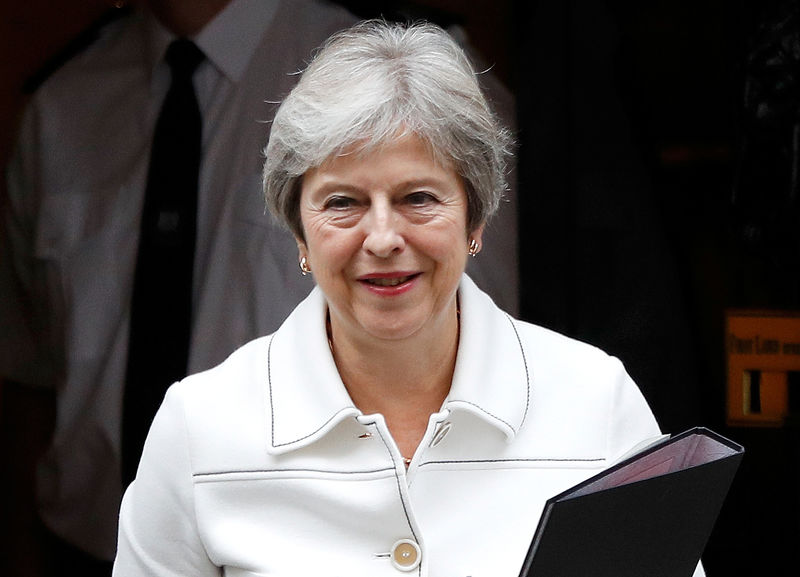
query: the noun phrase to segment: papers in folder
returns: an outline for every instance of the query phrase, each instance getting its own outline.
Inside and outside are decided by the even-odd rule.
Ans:
[[[519,577],[692,577],[744,452],[741,446],[705,428],[695,428],[670,438],[661,439],[585,481],[547,501]]]

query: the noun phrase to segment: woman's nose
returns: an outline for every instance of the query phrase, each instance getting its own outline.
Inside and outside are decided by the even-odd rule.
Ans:
[[[385,203],[374,203],[363,221],[366,228],[363,246],[366,251],[380,258],[386,258],[397,252],[401,252],[405,245],[405,240],[401,229],[402,225],[401,220],[389,204]]]

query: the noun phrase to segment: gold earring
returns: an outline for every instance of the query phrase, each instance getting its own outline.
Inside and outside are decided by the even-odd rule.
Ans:
[[[305,276],[312,272],[310,266],[308,265],[308,261],[306,256],[300,257],[299,266],[302,275]]]
[[[468,254],[473,257],[477,256],[477,255],[480,251],[480,246],[477,241],[473,238],[472,240],[471,238],[468,247]]]

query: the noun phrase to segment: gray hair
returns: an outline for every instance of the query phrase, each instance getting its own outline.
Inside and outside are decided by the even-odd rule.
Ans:
[[[506,159],[510,153],[511,137],[491,109],[481,90],[474,70],[466,54],[444,30],[428,22],[404,25],[371,19],[334,35],[321,48],[276,113],[266,151],[263,179],[266,202],[273,215],[282,220],[299,239],[304,237],[299,211],[299,195],[303,175],[333,156],[350,151],[355,146],[364,151],[407,134],[414,134],[427,143],[437,161],[452,166],[465,182],[468,204],[468,232],[480,226],[495,212],[506,188]]]

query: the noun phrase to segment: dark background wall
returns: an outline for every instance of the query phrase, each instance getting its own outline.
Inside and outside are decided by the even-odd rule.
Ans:
[[[752,113],[744,108],[744,84],[752,74],[754,47],[764,39],[758,24],[774,16],[779,3],[675,0],[642,3],[588,0],[532,2],[523,17],[523,1],[516,4],[515,80],[520,112],[522,218],[528,232],[522,236],[523,316],[595,343],[621,357],[646,394],[664,429],[674,432],[700,422],[744,444],[748,452],[704,557],[709,575],[759,575],[798,570],[797,542],[800,535],[799,431],[792,425],[775,429],[732,428],[725,425],[725,311],[730,308],[798,309],[797,206],[784,183],[793,169],[786,136],[772,133],[753,139]],[[779,121],[791,128],[795,122],[797,92],[782,103],[789,109]],[[791,85],[795,73],[788,64],[782,84]],[[778,260],[774,245],[794,247]],[[796,42],[788,41],[784,51],[796,58]]]
[[[594,343],[621,358],[645,393],[664,429],[673,432],[701,423],[744,444],[748,451],[704,556],[709,576],[794,573],[800,565],[797,543],[800,538],[800,434],[791,419],[785,428],[728,427],[725,422],[725,312],[729,307],[798,309],[798,217],[796,198],[785,192],[792,170],[791,128],[796,122],[800,91],[794,84],[800,43],[790,26],[781,52],[787,66],[777,68],[781,104],[773,127],[759,132],[744,99],[746,81],[754,76],[756,46],[769,42],[759,24],[777,17],[784,2],[756,0],[491,0],[350,1],[342,2],[364,16],[426,17],[445,25],[459,25],[496,74],[517,95],[520,190],[522,317]],[[59,54],[110,6],[103,0],[61,2],[30,0],[0,7],[0,157],[6,157],[27,80],[58,62]]]

